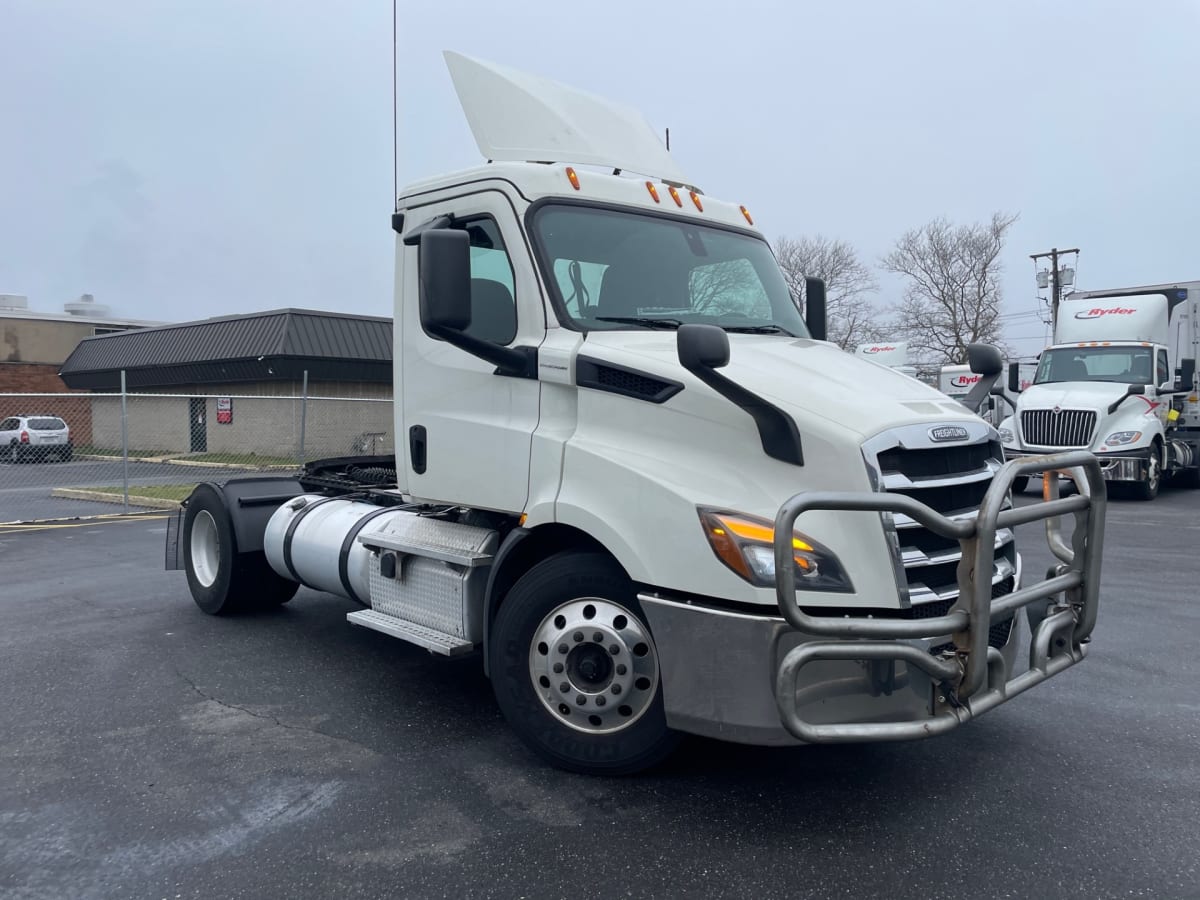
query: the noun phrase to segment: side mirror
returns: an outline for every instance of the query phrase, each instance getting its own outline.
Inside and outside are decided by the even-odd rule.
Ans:
[[[1161,394],[1164,393],[1172,393],[1177,390],[1176,383],[1172,380],[1163,383],[1157,387],[1157,392]]]
[[[818,278],[805,278],[805,313],[806,323],[813,338],[822,341],[827,339],[826,305],[826,293],[824,280]]]
[[[1146,394],[1146,385],[1142,384],[1130,384],[1123,395],[1111,404],[1107,409],[1108,414],[1112,414],[1127,399],[1132,396],[1137,396]]]
[[[681,365],[689,371],[716,369],[727,365],[730,358],[730,347],[728,334],[718,326],[705,324],[684,324],[677,329],[677,353]]]
[[[462,332],[471,324],[470,252],[469,237],[464,230],[436,229],[421,233],[419,243],[419,313],[423,327],[432,334],[448,331]]]
[[[1021,392],[1020,365],[1018,362],[1010,362],[1008,369],[1008,389],[1011,394],[1018,394]]]
[[[1180,386],[1182,391],[1192,391],[1195,385],[1196,373],[1196,360],[1191,358],[1181,359],[1180,372]]]
[[[990,344],[980,343],[974,343],[967,346],[967,361],[971,371],[985,377],[993,377],[998,376],[1002,373],[1004,365],[1004,359],[999,349]]]
[[[972,372],[981,376],[979,380],[960,402],[973,412],[979,414],[1003,370],[1005,360],[998,349],[991,344],[974,343],[967,346],[967,361]]]

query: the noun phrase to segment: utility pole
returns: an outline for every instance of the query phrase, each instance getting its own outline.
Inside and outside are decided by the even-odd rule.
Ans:
[[[1062,288],[1058,260],[1060,254],[1077,254],[1081,251],[1077,248],[1061,250],[1053,247],[1051,251],[1030,255],[1035,262],[1039,259],[1049,257],[1051,261],[1049,276],[1051,293],[1052,330],[1056,331],[1057,321]]]

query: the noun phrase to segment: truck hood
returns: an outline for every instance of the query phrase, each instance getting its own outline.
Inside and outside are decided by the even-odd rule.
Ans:
[[[921,422],[978,421],[978,417],[937,390],[892,369],[852,355],[827,342],[780,336],[730,333],[730,363],[718,372],[792,414],[802,426],[816,417],[826,420],[833,430],[850,431],[859,441],[889,428]],[[590,332],[579,352],[675,380],[694,378],[679,366],[674,332],[639,332]]]
[[[1060,382],[1032,385],[1019,395],[1021,409],[1052,409],[1056,406],[1063,409],[1094,409],[1102,417],[1107,415],[1107,407],[1126,394],[1128,385],[1120,382]],[[1130,404],[1136,403],[1131,399]]]

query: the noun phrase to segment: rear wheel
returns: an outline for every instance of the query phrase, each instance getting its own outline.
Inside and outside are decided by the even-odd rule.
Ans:
[[[220,615],[273,607],[285,603],[293,597],[300,585],[281,577],[271,569],[263,552],[239,553],[231,519],[222,495],[210,485],[199,485],[188,501],[183,524],[184,566],[193,600],[207,614]]]
[[[643,770],[666,758],[680,738],[666,726],[657,653],[630,580],[610,558],[599,553],[569,552],[556,555],[535,566],[514,585],[500,608],[490,634],[493,687],[502,712],[521,739],[546,760],[562,769],[589,774],[624,774]]]
[[[1018,494],[1026,492],[1029,482],[1029,476],[1018,476],[1013,479],[1012,486],[1013,492]]]
[[[15,465],[19,463],[21,459],[20,445],[14,440],[10,445],[10,446],[6,455],[7,461],[11,464]]]
[[[1152,445],[1147,464],[1146,476],[1143,480],[1133,484],[1133,492],[1135,499],[1143,501],[1151,501],[1157,497],[1161,485],[1162,471],[1162,451],[1160,445],[1156,444]]]

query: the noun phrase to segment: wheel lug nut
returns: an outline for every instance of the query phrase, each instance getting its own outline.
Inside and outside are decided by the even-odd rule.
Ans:
[[[560,692],[565,693],[569,692],[570,688],[570,684],[567,682],[562,682],[560,685]]]
[[[603,634],[600,632],[595,632],[593,635],[593,641],[598,643],[603,641]]]
[[[619,675],[625,675],[627,671],[626,665],[622,664],[618,664],[616,667],[616,673]]]
[[[583,641],[583,636],[581,632],[575,632],[573,636],[573,640],[577,643]]]
[[[602,706],[606,705],[606,698],[602,696],[598,696],[595,701],[597,706]]]
[[[615,695],[619,695],[622,691],[621,684],[612,684],[612,693]]]
[[[569,648],[566,643],[561,643],[558,648],[559,653],[564,654],[568,652]]]
[[[609,651],[611,655],[615,656],[619,654],[620,648],[618,644],[614,644],[609,647]]]
[[[553,666],[553,672],[556,674],[560,674],[563,672],[564,668],[563,664],[560,662],[556,662]]]
[[[586,697],[582,695],[579,695],[576,700],[577,705],[582,706],[586,705]]]

